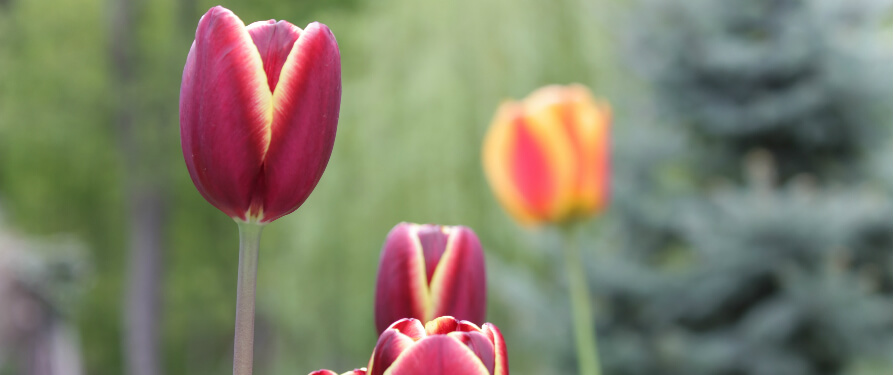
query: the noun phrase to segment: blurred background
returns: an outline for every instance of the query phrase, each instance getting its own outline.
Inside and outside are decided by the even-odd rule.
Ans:
[[[401,221],[468,225],[479,234],[488,256],[489,319],[505,332],[513,374],[567,374],[576,372],[557,233],[521,230],[499,206],[482,176],[480,142],[498,104],[550,83],[583,83],[613,105],[613,204],[607,213],[587,224],[583,241],[605,374],[891,374],[892,357],[892,6],[889,1],[789,0],[574,0],[340,1],[220,0],[246,22],[284,18],[302,27],[314,19],[329,25],[339,40],[344,67],[344,92],[338,136],[329,166],[316,190],[300,210],[268,226],[262,239],[257,303],[256,374],[304,374],[322,367],[342,371],[365,365],[374,345],[373,288],[379,252],[389,228]],[[198,0],[0,0],[0,375],[230,374],[238,249],[236,224],[201,198],[189,179],[179,146],[178,97],[182,68],[200,16],[217,2]]]

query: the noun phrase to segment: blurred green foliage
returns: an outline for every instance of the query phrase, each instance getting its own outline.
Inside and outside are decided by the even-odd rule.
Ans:
[[[872,1],[642,1],[632,10],[638,22],[624,35],[629,47],[626,55],[637,76],[651,83],[654,108],[636,117],[654,125],[639,128],[640,135],[617,135],[616,196],[607,234],[593,240],[606,246],[590,268],[596,296],[604,310],[597,319],[609,374],[862,374],[891,372],[891,193],[891,50],[885,46],[891,30],[882,23],[891,3]]]
[[[890,20],[877,20],[878,6],[870,2],[736,1],[492,1],[416,2],[408,0],[304,2],[242,0],[222,2],[244,20],[285,19],[302,26],[315,19],[329,25],[339,40],[344,68],[344,94],[338,135],[330,164],[318,187],[301,209],[265,228],[259,269],[256,364],[257,374],[303,374],[321,367],[341,371],[365,365],[374,343],[372,296],[379,249],[388,230],[399,221],[465,224],[477,231],[488,253],[490,320],[505,333],[514,374],[558,374],[575,372],[556,234],[516,227],[491,196],[480,167],[480,140],[500,100],[522,97],[543,84],[580,82],[614,103],[615,195],[612,211],[588,225],[586,236],[602,354],[607,374],[821,374],[890,372],[890,340],[891,322],[891,193]],[[133,98],[141,184],[162,184],[166,208],[161,345],[165,374],[229,373],[238,249],[236,225],[204,201],[192,185],[180,156],[177,106],[181,71],[199,16],[214,3],[203,1],[133,1],[133,81],[122,94],[113,74],[112,32],[118,0],[0,0],[0,206],[15,226],[30,234],[72,233],[89,246],[94,278],[75,312],[88,374],[123,374],[122,336],[127,230],[126,158],[134,151],[122,148],[115,115],[123,97]]]

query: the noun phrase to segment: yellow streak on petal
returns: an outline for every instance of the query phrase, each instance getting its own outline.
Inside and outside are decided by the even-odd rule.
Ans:
[[[510,156],[513,150],[514,136],[517,116],[520,116],[522,110],[519,103],[508,101],[500,105],[483,142],[482,156],[485,175],[497,199],[514,219],[523,225],[530,226],[541,221],[523,198],[511,175]]]
[[[269,147],[271,137],[271,133],[270,129],[273,121],[273,97],[267,84],[267,76],[263,66],[263,60],[244,23],[239,17],[234,14],[233,15],[243,27],[240,36],[240,43],[250,50],[251,60],[249,63],[254,66],[255,73],[252,78],[252,85],[254,88],[254,96],[255,102],[251,104],[256,108],[262,123],[266,125],[261,128],[261,138],[264,146],[263,147],[261,157],[262,163],[265,158]],[[261,220],[262,216],[257,219]]]
[[[292,25],[299,33],[299,38],[294,43],[284,63],[278,80],[272,96],[271,116],[277,108],[281,111],[289,110],[282,103],[290,100],[294,94],[291,91],[291,85],[287,84],[296,78],[292,77],[301,69],[300,60],[301,62],[301,51],[309,39],[307,30],[302,31],[299,27]],[[268,133],[272,135],[272,121],[268,129]]]
[[[411,224],[409,230],[409,234],[412,238],[416,251],[415,267],[417,271],[417,275],[416,287],[411,288],[417,295],[417,299],[423,306],[423,321],[427,321],[431,319],[434,312],[431,293],[427,282],[426,267],[423,249],[418,233],[421,226],[418,224]]]
[[[429,288],[430,302],[431,311],[427,311],[424,321],[428,322],[436,318],[435,311],[441,311],[442,298],[440,298],[443,292],[443,284],[449,280],[444,280],[445,278],[441,265],[452,261],[453,254],[457,252],[453,250],[456,239],[460,231],[454,229],[457,227],[445,227],[441,230],[445,230],[444,234],[448,234],[448,239],[445,246],[446,248],[435,268]]]
[[[563,110],[565,93],[559,86],[547,86],[531,94],[525,101],[525,114],[527,121],[528,129],[546,157],[554,190],[554,194],[549,203],[550,208],[548,220],[552,222],[560,222],[566,220],[573,211],[575,194],[574,195],[575,178],[574,174],[577,168],[572,141],[564,127]]]

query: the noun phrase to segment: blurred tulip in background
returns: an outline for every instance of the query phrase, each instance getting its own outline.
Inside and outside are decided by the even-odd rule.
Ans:
[[[382,250],[376,283],[375,306],[375,319],[377,331],[381,333],[393,323],[401,318],[413,318],[427,321],[439,316],[449,315],[478,324],[483,323],[486,311],[486,278],[483,251],[478,238],[472,230],[463,226],[444,226],[425,224],[400,223],[389,232]]]
[[[561,223],[588,217],[605,209],[608,202],[610,167],[610,132],[611,112],[607,103],[594,99],[588,88],[574,83],[568,86],[550,85],[537,90],[520,102],[510,101],[501,105],[486,136],[483,147],[483,157],[485,174],[498,200],[515,219],[523,224]]]
[[[577,84],[567,86],[551,85],[536,90],[521,102],[507,102],[501,105],[484,140],[482,153],[485,174],[497,198],[508,212],[522,225],[554,224],[562,229],[564,236],[565,274],[567,278],[579,367],[578,372],[584,375],[601,375],[600,362],[592,320],[591,306],[592,301],[575,232],[580,222],[605,209],[609,199],[610,161],[610,110],[607,102],[595,100],[587,87]]]

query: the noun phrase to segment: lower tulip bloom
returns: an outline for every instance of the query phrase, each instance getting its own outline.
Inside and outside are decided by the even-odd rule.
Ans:
[[[427,321],[439,316],[449,315],[478,324],[484,323],[486,308],[486,280],[484,258],[480,242],[472,230],[463,226],[446,226],[400,223],[391,230],[382,249],[376,284],[375,307],[375,321],[377,330],[380,334],[394,322],[402,318],[414,318]]]
[[[321,370],[315,371],[307,375],[338,375],[337,373],[330,370],[327,370],[323,369]],[[354,369],[356,370],[346,372],[340,375],[366,375],[366,368],[362,368],[360,369]]]
[[[479,327],[473,323],[445,316],[430,321],[424,325],[417,319],[401,319],[390,325],[380,336],[368,365],[367,375],[509,375],[506,346],[501,333],[495,325],[486,323]]]

